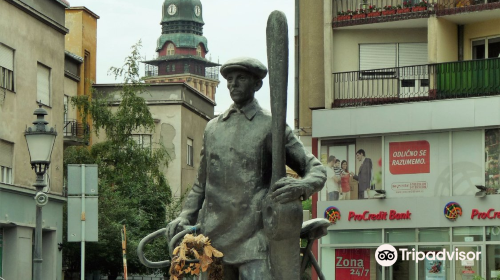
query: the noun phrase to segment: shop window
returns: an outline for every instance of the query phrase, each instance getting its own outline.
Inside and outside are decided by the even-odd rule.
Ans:
[[[324,201],[339,200],[351,200],[372,198],[377,194],[375,190],[379,190],[383,189],[382,182],[382,144],[381,137],[374,137],[372,138],[361,138],[353,140],[349,139],[342,140],[326,141],[322,142],[320,154],[320,159],[327,171],[327,180],[324,188],[320,193],[320,200]]]
[[[486,241],[500,241],[500,226],[492,226],[490,227],[486,227]]]
[[[9,48],[4,45],[0,43],[0,88],[3,88],[12,91],[14,90],[14,50]]]
[[[455,242],[468,242],[483,241],[483,227],[456,227],[452,229],[453,234],[452,241]]]
[[[472,41],[472,59],[478,59],[493,58],[500,57],[500,37],[490,37],[486,38],[478,39]]]
[[[324,244],[341,244],[364,243],[376,243],[380,244],[382,241],[382,231],[379,229],[368,229],[366,230],[351,230],[333,231],[329,231],[327,236],[323,237],[322,242]]]
[[[50,93],[51,89],[50,84],[50,68],[47,67],[39,63],[37,65],[37,101],[40,102],[45,105],[50,106]]]
[[[464,254],[469,259],[461,260],[454,260],[455,266],[455,279],[474,279],[470,276],[477,275],[481,275],[481,260],[483,259],[482,254],[477,255],[478,252],[482,252],[480,246],[456,246],[452,249],[460,254]],[[477,260],[474,258],[479,257]],[[484,279],[483,277],[479,279]]]
[[[398,253],[398,258],[396,262],[391,266],[385,268],[385,279],[388,280],[400,280],[398,279],[416,280],[416,276],[415,272],[416,268],[416,262],[412,261],[408,261],[406,254],[403,261],[403,252],[413,252],[414,246],[401,246],[403,247],[396,246],[395,248]],[[432,279],[431,277],[427,279]]]
[[[486,273],[488,278],[486,279],[500,279],[500,245],[487,245],[486,248]]]
[[[187,165],[192,166],[193,166],[193,140],[189,138],[187,140]]]
[[[436,260],[426,259],[423,261],[418,262],[418,280],[439,279],[450,279],[451,264],[449,260]],[[423,252],[426,254],[429,252],[436,252],[434,253],[443,252],[444,249],[449,252],[450,248],[447,246],[419,246],[418,249],[419,252]],[[396,279],[400,279],[400,278],[393,278]],[[414,261],[410,263],[415,263]],[[406,278],[401,278],[402,280]],[[460,277],[456,279],[461,279]]]
[[[415,242],[416,240],[416,234],[415,229],[386,229],[385,232],[385,243],[389,243],[390,244],[394,243],[409,242]]]
[[[417,229],[418,237],[418,241],[421,242],[449,242],[450,240],[450,228],[424,228],[420,229]]]

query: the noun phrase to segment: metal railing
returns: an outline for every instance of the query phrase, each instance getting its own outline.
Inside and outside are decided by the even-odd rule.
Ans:
[[[333,73],[333,107],[348,107],[427,100],[479,96],[500,95],[500,58],[489,59],[433,64],[399,67],[382,69],[336,73]]]
[[[80,122],[75,121],[77,120],[68,120],[64,122],[63,133],[64,137],[71,137],[82,138],[82,139],[89,134],[90,130],[90,126],[87,124],[83,124]]]
[[[435,7],[436,15],[440,16],[452,14],[485,10],[496,9],[500,9],[500,0],[437,0],[437,4]]]
[[[333,17],[332,26],[336,27],[383,22],[428,17],[434,13],[439,16],[468,12],[495,9],[500,9],[500,0],[332,0],[332,11]]]
[[[219,80],[219,66],[214,66],[212,67],[205,67],[205,71],[204,75],[200,75],[210,79],[217,80]],[[145,77],[155,77],[159,76],[158,66],[146,64],[145,67]],[[184,73],[189,73],[189,67],[186,67]],[[194,75],[198,75],[199,74],[196,74]]]

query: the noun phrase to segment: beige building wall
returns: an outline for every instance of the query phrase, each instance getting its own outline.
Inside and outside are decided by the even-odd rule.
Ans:
[[[500,36],[500,19],[496,19],[494,20],[486,21],[477,23],[469,24],[464,26],[464,60],[472,60],[472,40],[492,36]]]
[[[184,194],[194,183],[200,164],[200,152],[202,148],[203,142],[204,131],[207,124],[208,120],[200,115],[185,107],[182,107],[181,111],[182,117],[181,146],[181,159],[182,193]],[[188,138],[193,140],[193,166],[187,165],[187,140]]]
[[[0,9],[3,13],[0,18],[1,36],[0,43],[14,49],[14,91],[5,90],[0,96],[4,100],[0,104],[0,139],[14,144],[13,175],[13,185],[21,187],[35,189],[31,186],[35,181],[35,173],[31,170],[29,154],[23,132],[27,125],[31,126],[36,117],[33,113],[37,107],[37,62],[50,68],[50,106],[42,106],[49,113],[45,118],[50,125],[57,128],[58,134],[53,150],[50,169],[50,181],[51,193],[62,194],[62,163],[63,137],[61,132],[63,121],[64,60],[64,34],[57,30],[48,26],[27,13],[4,1],[0,1]],[[15,32],[4,32],[8,30],[15,30]]]
[[[165,106],[158,105],[156,106],[150,106],[150,111],[153,117],[157,122],[153,139],[153,143],[162,143],[167,150],[170,158],[168,165],[164,167],[164,172],[172,192],[173,196],[178,197],[182,194],[181,190],[182,178],[181,166],[183,158],[182,155],[182,136],[181,117],[182,105],[172,105],[168,106],[168,110]]]
[[[294,105],[299,107],[299,126],[301,136],[310,136],[312,131],[312,109],[324,108],[325,100],[324,67],[325,60],[324,57],[324,29],[323,10],[323,1],[319,1],[299,0],[299,7],[300,11],[299,20],[299,35],[298,39],[299,51],[299,104]]]
[[[428,31],[429,29],[428,35],[429,49],[428,47],[429,63],[438,63],[456,61],[458,60],[458,25],[443,18],[430,17],[428,21],[429,22]]]

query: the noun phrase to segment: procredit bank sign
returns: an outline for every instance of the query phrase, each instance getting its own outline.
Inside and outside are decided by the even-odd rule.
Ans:
[[[489,195],[485,198],[479,199],[469,196],[458,196],[426,197],[407,198],[367,199],[356,201],[328,201],[318,202],[317,213],[318,217],[325,217],[325,210],[334,207],[337,212],[329,217],[335,217],[335,223],[328,229],[333,230],[366,229],[389,228],[418,228],[441,227],[484,226],[497,226],[500,220],[500,195]]]

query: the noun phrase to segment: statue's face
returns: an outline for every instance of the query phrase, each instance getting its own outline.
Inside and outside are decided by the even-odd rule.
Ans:
[[[227,86],[230,92],[231,99],[238,105],[243,105],[248,103],[253,100],[255,93],[260,87],[260,81],[255,79],[250,73],[243,71],[236,70],[226,75],[227,82]]]

